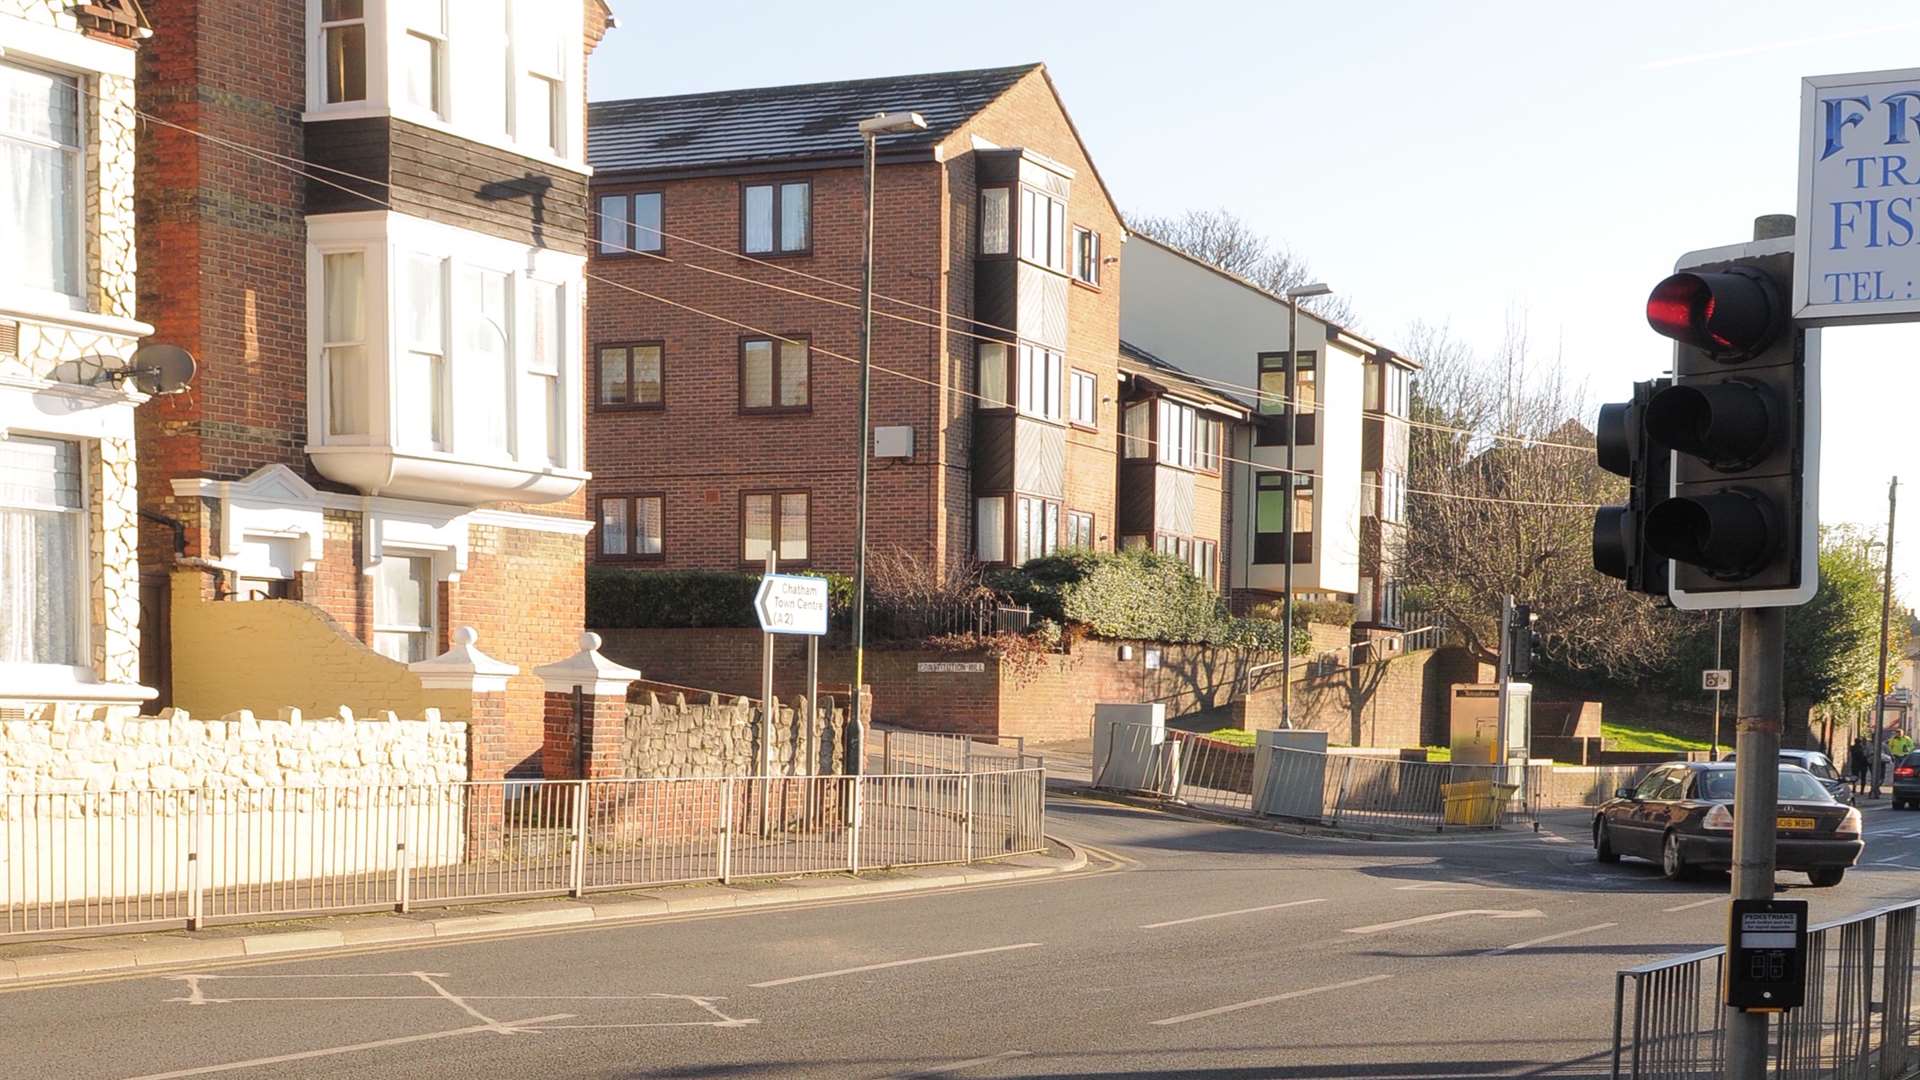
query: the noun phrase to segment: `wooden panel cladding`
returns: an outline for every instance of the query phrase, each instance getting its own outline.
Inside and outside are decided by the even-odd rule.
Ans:
[[[1155,531],[1184,536],[1195,536],[1196,500],[1194,474],[1184,470],[1163,466],[1156,466],[1158,472],[1154,501]]]
[[[979,492],[1007,491],[1013,487],[1014,461],[1013,413],[1009,410],[979,411],[974,413],[973,446],[973,488]]]
[[[1018,264],[1015,260],[1002,258],[976,260],[974,290],[975,333],[997,338],[1012,336],[998,328],[1015,326],[1017,308],[1014,283]]]
[[[383,199],[397,211],[537,247],[583,255],[587,252],[588,212],[586,177],[504,150],[471,141],[438,130],[387,117],[310,121],[306,126],[307,155],[315,163],[350,175],[318,170],[308,183],[308,211],[315,214],[384,208]]]
[[[1128,460],[1121,463],[1116,498],[1117,535],[1150,535],[1155,529],[1155,484],[1160,467],[1150,460]]]
[[[1014,419],[1014,487],[1023,493],[1057,499],[1064,497],[1065,451],[1065,428],[1060,425],[1016,415]]]

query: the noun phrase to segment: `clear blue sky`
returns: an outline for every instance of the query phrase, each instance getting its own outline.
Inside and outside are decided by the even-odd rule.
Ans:
[[[1683,251],[1748,239],[1755,214],[1793,211],[1799,78],[1806,75],[1920,66],[1920,10],[1908,0],[1861,0],[1842,6],[1763,0],[1640,0],[1574,7],[1531,0],[1186,3],[982,1],[929,18],[930,9],[844,2],[669,5],[612,0],[622,21],[593,58],[590,92],[595,100],[1044,61],[1123,211],[1161,213],[1224,205],[1309,259],[1320,276],[1351,297],[1368,332],[1392,345],[1414,319],[1443,324],[1490,352],[1511,313],[1525,313],[1536,349],[1561,352],[1597,404],[1666,367],[1670,350],[1644,325],[1644,295]],[[1920,505],[1920,469],[1906,466],[1920,384],[1920,327],[1828,329],[1822,520],[1884,524],[1886,479],[1904,468],[1908,507]],[[1899,579],[1913,602],[1920,516],[1902,512]]]

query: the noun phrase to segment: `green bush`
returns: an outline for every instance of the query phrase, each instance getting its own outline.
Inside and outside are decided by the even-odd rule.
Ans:
[[[1356,616],[1354,605],[1346,601],[1334,600],[1297,600],[1294,605],[1294,618],[1297,625],[1316,623],[1340,626],[1352,626]],[[1256,617],[1278,621],[1284,619],[1284,604],[1280,601],[1266,601],[1254,607],[1250,614]]]
[[[1278,650],[1284,638],[1282,626],[1272,620],[1231,617],[1220,596],[1194,575],[1182,560],[1149,551],[1099,553],[1075,550],[1033,560],[1016,569],[998,572],[988,584],[1033,610],[1038,619],[1084,626],[1097,636],[1175,643],[1201,643]],[[1310,647],[1308,634],[1297,627],[1294,648],[1304,651]]]
[[[728,627],[757,627],[759,623],[752,604],[761,576],[752,572],[641,570],[589,566],[586,578],[586,620],[589,627],[616,629]],[[843,621],[851,607],[852,582],[846,575],[811,573],[829,581],[830,613],[836,623]]]

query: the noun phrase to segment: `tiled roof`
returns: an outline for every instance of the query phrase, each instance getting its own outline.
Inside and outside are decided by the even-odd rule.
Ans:
[[[877,112],[901,110],[919,111],[930,127],[924,133],[886,137],[882,146],[891,151],[929,147],[941,141],[1039,64],[1010,67],[650,98],[592,102],[589,107],[589,164],[597,171],[617,172],[683,169],[857,154],[861,148],[856,122]]]
[[[1135,367],[1155,373],[1178,385],[1182,392],[1203,397],[1222,404],[1228,404],[1243,411],[1249,406],[1229,392],[1202,382],[1198,377],[1142,347],[1123,339],[1119,344],[1121,367],[1124,371]]]

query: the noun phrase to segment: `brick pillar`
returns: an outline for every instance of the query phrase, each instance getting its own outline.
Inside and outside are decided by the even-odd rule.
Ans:
[[[453,632],[451,648],[443,655],[409,665],[420,680],[428,706],[439,708],[445,718],[466,721],[468,749],[466,827],[469,846],[476,854],[496,854],[505,834],[505,777],[510,764],[507,746],[507,682],[520,669],[490,657],[476,648],[477,631],[464,625]]]
[[[582,634],[580,651],[568,659],[535,669],[545,684],[544,731],[541,768],[546,779],[606,779],[622,777],[628,688],[642,673],[612,662],[598,652],[602,639],[593,632]]]

